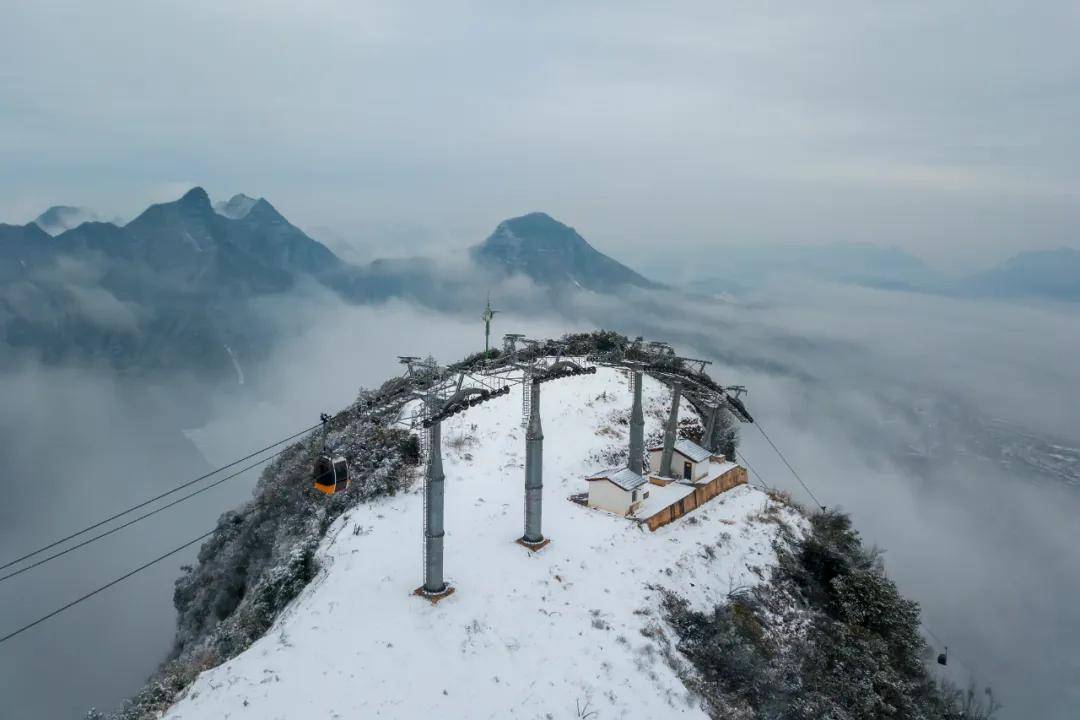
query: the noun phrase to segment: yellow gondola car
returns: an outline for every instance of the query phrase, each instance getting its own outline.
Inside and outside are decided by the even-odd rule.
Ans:
[[[313,472],[314,488],[327,495],[331,495],[347,490],[350,484],[347,461],[343,456],[334,456],[323,454],[317,458]]]

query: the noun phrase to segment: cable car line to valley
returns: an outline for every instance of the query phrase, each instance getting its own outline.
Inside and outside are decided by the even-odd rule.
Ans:
[[[1,644],[38,625],[43,623],[90,598],[114,586],[195,544],[207,539],[217,531],[216,527],[207,532],[160,556],[91,591],[43,616],[5,635],[0,637]],[[250,466],[246,470],[271,458],[267,458]],[[319,482],[323,476],[316,476],[315,481]],[[283,454],[283,450],[275,455]]]
[[[286,450],[282,450],[248,465],[240,470],[162,506],[72,546],[4,575],[0,576],[0,583],[97,541],[135,524],[145,519],[190,499],[275,458],[283,454]]]
[[[212,477],[217,474],[249,460],[282,444],[295,439],[322,426],[321,422],[285,438],[189,481],[183,483],[171,489],[123,510],[59,539],[0,565],[0,570],[4,570],[32,557],[42,553],[132,512],[147,506],[172,494]]]
[[[104,591],[199,542],[213,534],[214,530],[211,530],[144,564],[82,596],[31,622],[5,635],[0,637],[1,644],[30,629],[54,617]]]
[[[333,416],[323,413],[319,422],[234,461],[116,513],[1,565],[3,571],[181,491],[254,459],[258,459],[224,477],[218,477],[208,484],[56,552],[0,576],[0,583],[80,549],[191,499],[231,479],[282,456],[296,445],[275,449],[322,427],[322,443],[318,450],[312,479],[315,490],[330,496],[345,491],[350,487],[348,460],[332,451],[328,444],[330,424],[340,413]],[[596,366],[580,366],[557,358],[554,364],[529,365],[521,379],[514,378],[512,373],[456,371],[452,373],[438,372],[425,384],[426,394],[406,393],[408,386],[383,391],[355,402],[350,409],[360,406],[361,415],[373,415],[395,407],[398,400],[406,401],[397,410],[393,424],[406,424],[418,430],[486,401],[509,393],[513,387],[559,379],[570,376],[596,373]],[[0,638],[0,644],[44,622],[213,535],[215,528],[95,589]],[[766,432],[739,405],[735,409],[740,419],[757,425],[762,435],[814,501],[824,509],[817,498]],[[428,404],[445,393],[450,397],[442,400],[445,405],[436,412],[425,404],[413,415],[402,417],[407,398],[419,398]],[[735,452],[767,492],[769,487],[762,477],[741,453]],[[405,379],[415,385],[422,378],[413,376],[414,369],[411,363]],[[730,398],[720,387],[721,396],[731,405]],[[467,377],[471,387],[461,387]],[[454,384],[453,375],[460,376]]]
[[[820,502],[813,492],[803,480],[799,474],[762,427],[759,421],[754,424],[765,439],[777,454],[803,488],[813,500],[822,510],[826,510],[826,506]]]
[[[757,470],[747,459],[744,454],[735,449],[735,455],[737,459],[744,463],[752,475],[756,476],[759,484],[764,491],[771,492],[771,488],[766,482],[761,474]]]

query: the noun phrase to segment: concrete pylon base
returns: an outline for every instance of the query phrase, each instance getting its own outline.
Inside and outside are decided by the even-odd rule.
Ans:
[[[526,540],[522,537],[515,540],[516,543],[531,551],[538,551],[547,546],[552,541],[546,537],[539,541],[534,543]]]
[[[428,601],[434,605],[443,599],[455,593],[456,588],[447,583],[444,589],[440,592],[434,593],[428,591],[422,586],[414,590],[412,594]]]

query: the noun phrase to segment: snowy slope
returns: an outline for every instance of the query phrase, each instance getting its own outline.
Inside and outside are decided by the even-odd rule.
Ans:
[[[658,614],[659,587],[673,588],[700,608],[721,601],[732,588],[752,584],[774,559],[771,544],[779,526],[755,519],[771,501],[755,488],[739,487],[654,534],[625,519],[573,504],[566,497],[585,490],[584,475],[603,463],[602,452],[626,447],[628,427],[612,422],[618,414],[628,415],[630,397],[624,376],[603,368],[596,374],[543,384],[541,405],[545,437],[543,526],[552,543],[535,554],[512,542],[523,533],[524,433],[520,426],[520,390],[477,407],[444,422],[443,438],[446,479],[446,573],[457,592],[435,605],[410,594],[421,582],[422,483],[417,481],[410,492],[357,507],[334,523],[319,551],[324,570],[282,616],[268,634],[235,659],[202,674],[165,718],[574,718],[613,718],[706,717],[665,659],[657,634],[643,635],[644,628],[664,629]],[[670,395],[664,386],[646,377],[646,434],[656,431]],[[782,507],[779,515],[794,525],[800,520]]]

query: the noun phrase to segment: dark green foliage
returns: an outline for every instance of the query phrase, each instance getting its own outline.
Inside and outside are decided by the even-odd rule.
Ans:
[[[680,417],[678,427],[678,437],[688,439],[695,443],[702,444],[704,432],[704,428],[701,421],[696,417]]]
[[[768,692],[762,683],[769,653],[762,628],[756,616],[755,600],[748,596],[737,597],[726,605],[716,607],[711,616],[691,611],[685,600],[669,593],[665,598],[664,608],[670,623],[680,638],[679,650],[694,662],[701,674],[702,686],[716,686],[724,692],[759,701]]]
[[[973,695],[937,687],[921,661],[926,651],[919,632],[919,605],[902,597],[895,585],[878,569],[875,554],[865,550],[847,515],[829,510],[812,516],[810,530],[803,538],[778,548],[779,562],[771,582],[715,608],[711,614],[695,612],[680,597],[669,593],[664,600],[665,616],[678,637],[678,649],[695,667],[698,676],[689,682],[702,695],[716,718],[733,714],[781,720],[809,720],[823,717],[868,720],[883,718],[922,719],[964,717],[989,718],[997,708],[991,697],[987,705],[973,701]]]
[[[598,352],[606,353],[629,346],[629,339],[613,331],[605,330],[600,330],[590,333],[584,333],[564,335],[562,340],[566,345],[566,354],[580,356]]]
[[[418,435],[409,435],[402,444],[400,450],[405,462],[410,465],[418,465],[421,459],[421,450]]]

